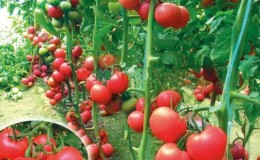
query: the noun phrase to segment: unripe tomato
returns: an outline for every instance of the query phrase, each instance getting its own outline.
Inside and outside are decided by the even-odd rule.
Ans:
[[[107,104],[112,98],[112,94],[108,88],[101,84],[96,84],[93,86],[92,87],[90,91],[90,96],[93,101],[99,104]]]
[[[49,43],[50,41],[50,44],[55,44],[57,47],[60,43],[60,39],[56,37],[52,37],[54,38],[50,39]]]
[[[61,9],[65,12],[71,11],[70,10],[72,6],[70,2],[66,1],[61,1],[59,5]]]
[[[117,2],[109,2],[108,5],[109,10],[113,13],[116,13],[120,11],[121,3],[120,5],[119,1],[115,1]]]
[[[179,7],[177,5],[170,3],[162,3],[157,6],[155,10],[155,19],[161,26],[166,27],[170,27],[177,26],[179,22],[181,16],[181,12]]]
[[[53,27],[57,28],[61,28],[63,26],[63,22],[62,19],[60,19],[52,18],[52,19],[51,23]]]
[[[156,137],[165,142],[177,142],[178,139],[186,133],[187,127],[185,118],[181,118],[178,113],[177,113],[170,108],[168,107],[160,107],[155,110],[152,113],[149,120],[151,131]]]
[[[55,88],[59,86],[59,82],[56,81],[51,77],[49,78],[47,83],[49,87]]]
[[[133,113],[132,111],[128,117],[128,124],[130,128],[137,132],[141,132],[143,131],[144,117],[144,113],[140,111],[133,111]]]
[[[173,90],[166,90],[168,91],[164,91],[159,94],[156,100],[157,106],[160,107],[170,107],[174,109],[175,111],[175,109],[180,102],[181,98],[180,94],[177,92]]]
[[[123,7],[129,10],[133,10],[142,2],[139,0],[119,0],[119,1]]]
[[[110,80],[107,81],[107,88],[114,94],[120,94],[124,92],[125,92],[128,87],[129,82],[128,77],[125,73],[121,72],[117,72],[115,73],[114,73],[110,79]]]
[[[54,44],[49,44],[47,47],[48,51],[50,52],[54,52],[57,48],[58,47]]]

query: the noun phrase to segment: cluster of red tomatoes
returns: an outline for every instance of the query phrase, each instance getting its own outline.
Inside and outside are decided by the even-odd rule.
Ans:
[[[172,3],[164,3],[158,2],[156,6],[155,12],[154,15],[156,22],[162,26],[165,27],[182,28],[186,26],[190,18],[189,13],[189,12],[186,8],[182,6],[178,6]],[[142,20],[147,20],[148,18],[149,9],[150,5],[150,0],[145,0],[147,1],[142,2],[139,0],[119,0],[123,7],[129,10],[137,10],[137,11],[139,15]]]
[[[43,134],[37,135],[33,137],[32,142],[29,141],[27,137],[16,139],[15,138],[13,134],[15,132],[16,136],[22,135],[21,134],[18,130],[14,130],[10,128],[8,128],[3,130],[0,134],[0,159],[21,160],[35,160],[39,159],[44,160],[61,160],[65,158],[65,157],[70,159],[73,160],[83,160],[82,153],[81,155],[80,151],[73,147],[69,146],[65,146],[61,149],[58,152],[57,145],[55,139],[52,138],[45,134]],[[28,157],[26,156],[30,156],[30,158]]]
[[[214,87],[213,89],[213,84],[209,84],[205,86],[198,85],[196,89],[193,91],[195,92],[193,92],[197,101],[202,101],[206,98],[205,97],[209,96],[209,94],[213,91]]]

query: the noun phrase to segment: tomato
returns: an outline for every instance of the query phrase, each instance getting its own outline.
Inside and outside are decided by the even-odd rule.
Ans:
[[[179,22],[181,16],[181,12],[179,7],[177,5],[170,3],[162,3],[157,6],[155,10],[155,19],[161,26],[166,27],[170,27],[177,26]]]
[[[62,19],[58,19],[52,18],[51,23],[53,27],[57,28],[61,28],[63,26],[63,22]]]
[[[40,77],[41,75],[41,71],[37,69],[33,71],[33,75],[37,77]]]
[[[122,101],[122,97],[118,95],[114,95],[116,96],[113,96],[111,101],[107,104],[105,106],[105,110],[109,112],[110,114],[118,112],[121,110]]]
[[[61,49],[58,49],[54,52],[55,58],[61,58],[65,59],[66,58],[66,54],[65,50]]]
[[[70,0],[72,6],[75,7],[79,4],[79,0]]]
[[[52,76],[53,80],[57,82],[61,82],[65,80],[66,78],[67,77],[58,71],[54,71],[52,74]]]
[[[186,26],[190,18],[189,12],[185,7],[181,6],[179,6],[180,12],[180,18],[178,23],[177,24],[177,25],[172,26],[175,28],[182,28]]]
[[[234,145],[231,149],[231,152],[234,160],[235,159],[241,159],[245,157],[245,153],[246,151],[244,147],[239,143],[234,142],[236,143]]]
[[[52,152],[52,146],[56,147],[56,143],[54,139],[45,134],[39,134],[41,135],[36,135],[38,136],[34,137],[33,142],[34,143],[37,145],[43,145],[43,150],[47,152]],[[37,158],[43,160],[47,159],[47,156],[49,155],[42,153],[44,152],[40,152],[39,154],[38,152]],[[52,144],[47,144],[49,142]]]
[[[133,113],[132,111],[128,117],[128,124],[130,128],[137,132],[142,132],[143,130],[144,117],[144,113],[140,111],[133,111]]]
[[[71,11],[70,10],[72,6],[70,2],[66,1],[61,1],[60,4],[59,4],[61,9],[65,12]]]
[[[58,102],[57,101],[53,99],[49,99],[49,104],[53,106],[55,106]]]
[[[102,69],[106,69],[105,68],[110,66],[114,64],[115,64],[116,59],[115,58],[113,55],[109,54],[105,54],[105,55],[100,56],[99,61],[99,65]]]
[[[89,120],[90,120],[92,116],[90,111],[88,110],[85,111],[80,114],[80,115],[82,119],[82,122],[85,124],[87,124]]]
[[[219,160],[223,158],[225,153],[227,141],[227,137],[224,131],[221,129],[217,127],[208,126],[205,130],[198,134],[192,134],[192,135],[188,137],[186,144],[187,151],[191,158],[197,160],[195,159],[202,160]]]
[[[152,113],[149,120],[151,131],[156,137],[165,142],[177,142],[178,139],[184,135],[185,135],[187,129],[186,120],[185,118],[181,118],[178,113],[175,112],[175,111],[168,107],[160,107],[155,110]]]
[[[62,12],[61,8],[53,6],[49,6],[47,10],[48,15],[53,18],[62,18],[63,14],[63,10]]]
[[[27,87],[32,87],[34,84],[34,82],[29,82],[27,85]]]
[[[56,95],[52,98],[57,102],[58,102],[62,100],[62,98],[63,98],[61,93],[59,93],[55,94]]]
[[[68,124],[68,128],[74,132],[76,132],[79,128],[78,124],[73,122],[69,122]]]
[[[73,147],[69,146],[70,147],[65,146],[62,150],[55,155],[55,160],[83,160],[83,158],[80,152],[80,151]]]
[[[119,1],[115,1],[117,2],[109,2],[108,4],[108,8],[112,13],[116,13],[120,11],[121,3],[120,5]]]
[[[135,106],[137,102],[137,99],[133,97],[134,98],[131,98],[127,100],[122,103],[122,110],[127,113],[129,113],[135,109]]]
[[[34,34],[36,30],[34,27],[35,26],[30,26],[30,28],[29,26],[27,30],[28,34]]]
[[[28,38],[28,34],[29,36],[28,32],[23,32],[22,35],[24,38]]]
[[[230,2],[234,3],[238,3],[240,1],[238,0],[230,0]]]
[[[42,65],[40,68],[41,71],[43,72],[47,72],[48,68],[46,65]]]
[[[64,62],[66,63],[62,63],[60,66],[59,70],[60,72],[68,77],[70,77],[72,75],[72,71],[71,67],[68,63]]]
[[[96,84],[93,86],[92,87],[90,91],[90,96],[93,101],[99,104],[107,104],[112,98],[112,94],[108,88],[101,84]]]
[[[32,41],[34,37],[34,34],[29,34],[28,37],[28,39]]]
[[[9,136],[13,136],[13,130],[10,128],[6,128],[8,129],[4,129],[0,134],[0,146],[1,156],[7,159],[14,159],[18,157],[22,157],[25,156],[26,151],[29,146],[29,142],[28,142],[27,138],[23,138],[16,141],[10,138],[9,137]],[[20,135],[20,132],[17,130],[15,130],[16,135]]]
[[[86,81],[90,75],[91,73],[92,72],[84,68],[78,68],[80,69],[76,70],[77,77],[79,81]]]
[[[75,46],[72,51],[72,55],[74,58],[78,58],[82,55],[83,51],[81,47],[79,46]]]
[[[213,84],[209,84],[203,88],[203,92],[205,96],[206,94],[206,96],[210,94],[213,90],[214,89]]]
[[[136,110],[139,111],[143,112],[144,114],[144,99],[142,96],[141,99],[140,97],[136,103]],[[154,103],[152,103],[151,106],[151,112],[155,110],[157,107],[158,106]]]
[[[79,20],[81,16],[79,12],[77,11],[71,11],[70,10],[69,15],[70,20],[75,21],[75,20]]]
[[[27,78],[22,78],[21,81],[22,84],[27,85],[28,85],[29,81],[29,79]]]
[[[175,143],[165,143],[165,144],[161,146],[156,155],[156,160],[191,160],[189,156],[186,152],[180,150]]]
[[[59,82],[56,81],[51,77],[49,78],[47,83],[49,87],[55,88],[59,86]]]
[[[53,62],[55,58],[54,57],[52,54],[50,55],[49,56],[45,58],[45,62],[48,63],[49,63]]]
[[[119,1],[123,7],[129,10],[133,10],[142,2],[139,0],[119,0]]]
[[[43,56],[47,54],[48,53],[48,49],[46,48],[41,47],[39,50],[39,55]]]
[[[67,111],[66,118],[67,122],[75,122],[77,119],[75,115],[75,112],[73,111],[69,111],[68,113]]]
[[[94,143],[95,144],[91,144],[87,146],[88,159],[90,160],[94,160],[97,159],[97,158],[99,154],[99,149],[98,145]]]
[[[260,160],[260,156],[258,156],[256,160]]]
[[[197,93],[199,94],[195,94],[195,97],[197,101],[203,101],[205,99],[205,95],[202,93]]]
[[[202,2],[201,3],[203,7],[207,7],[213,5],[214,1],[215,0],[202,0]]]
[[[142,20],[147,20],[148,18],[149,9],[150,5],[150,1],[148,0],[143,2],[139,5],[138,10],[137,10],[139,15]]]
[[[94,61],[93,56],[89,56],[91,57],[87,57],[84,62],[84,66],[86,69],[91,71],[94,70]]]
[[[52,65],[54,70],[60,71],[58,70],[60,70],[60,66],[65,62],[65,60],[61,58],[57,58],[53,61]]]
[[[55,44],[57,47],[60,43],[60,39],[56,37],[52,37],[54,38],[50,39],[49,43],[50,41],[50,44]]]
[[[97,80],[95,76],[92,74],[87,78],[86,84],[86,88],[89,92],[90,91],[93,85],[98,84],[103,84],[101,82]]]
[[[101,147],[103,152],[105,156],[105,157],[110,158],[112,155],[114,151],[114,150],[113,146],[109,143],[105,143],[107,144],[103,144]]]
[[[174,109],[175,111],[175,109],[180,102],[181,101],[181,97],[179,93],[173,90],[166,90],[168,91],[164,91],[159,94],[156,100],[157,106],[160,107],[170,107]]]
[[[49,90],[45,92],[46,97],[51,98],[53,98],[55,96],[55,92],[50,90]]]
[[[117,72],[115,73],[114,73],[110,79],[110,80],[107,81],[107,88],[114,94],[120,94],[124,92],[125,92],[128,87],[129,83],[128,77],[125,73],[121,72]]]
[[[48,51],[50,52],[54,52],[57,48],[58,47],[54,44],[49,44],[47,47]]]
[[[218,81],[218,78],[214,69],[208,69],[210,70],[203,69],[203,75],[206,80],[209,81],[213,82],[213,83]]]

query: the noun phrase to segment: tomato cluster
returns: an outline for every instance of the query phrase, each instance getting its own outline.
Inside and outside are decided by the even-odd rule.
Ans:
[[[29,141],[28,137],[24,137],[17,139],[17,136],[20,136],[21,134],[18,130],[14,130],[10,128],[7,128],[0,132],[0,150],[1,148],[0,157],[2,159],[23,160],[35,160],[39,159],[44,160],[59,160],[70,157],[69,159],[72,160],[83,160],[83,158],[81,152],[77,149],[73,147],[69,146],[65,146],[63,147],[59,150],[55,147],[57,147],[56,140],[46,134],[44,134],[34,135],[32,141]],[[15,132],[15,137],[14,135]]]
[[[214,88],[212,83],[209,84],[205,86],[198,85],[196,89],[194,90],[194,94],[197,101],[202,101],[212,92]]]

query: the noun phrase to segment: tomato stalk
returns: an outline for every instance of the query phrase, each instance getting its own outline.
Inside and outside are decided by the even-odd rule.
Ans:
[[[151,77],[152,67],[151,63],[153,58],[153,40],[154,20],[154,13],[156,0],[151,0],[150,3],[148,18],[148,25],[147,36],[145,53],[144,62],[143,81],[144,79],[144,100],[145,98],[144,107],[144,122],[142,138],[138,152],[138,160],[144,160],[146,145],[148,140],[149,128],[149,120],[151,101],[151,88],[150,90],[151,84]]]
[[[66,79],[65,83],[67,84],[68,90],[68,94],[70,103],[73,103],[72,94],[71,87],[68,79]]]
[[[127,10],[123,7],[122,8],[123,27],[123,36],[122,40],[123,42],[122,46],[123,45],[121,53],[121,59],[120,64],[123,65],[121,64],[125,63],[126,56],[128,49],[128,33],[129,35],[128,31],[129,19],[127,14]]]
[[[252,103],[256,105],[260,105],[260,100],[252,98],[246,95],[240,93],[232,92],[230,94],[231,99],[238,99],[246,101]]]
[[[70,29],[69,24],[69,18],[68,13],[65,13],[64,24],[66,39],[66,51],[69,63],[71,67],[72,71],[72,75],[74,83],[75,89],[75,94],[74,105],[76,116],[79,120],[80,127],[84,129],[85,128],[81,117],[80,115],[79,104],[79,86],[76,73],[76,69],[74,63],[73,64],[72,49],[72,38]]]

